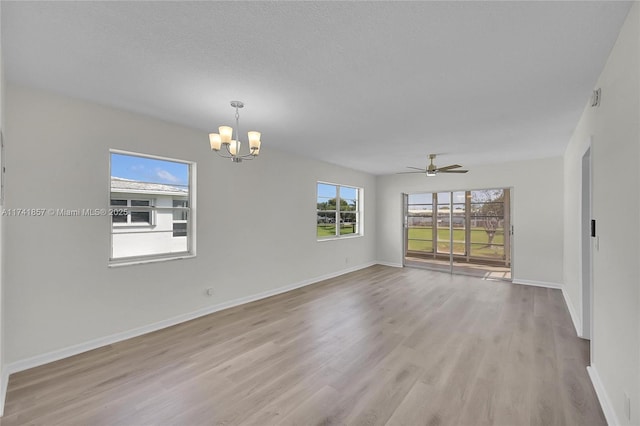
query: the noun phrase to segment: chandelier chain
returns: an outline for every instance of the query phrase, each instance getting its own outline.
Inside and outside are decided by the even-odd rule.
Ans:
[[[236,111],[235,115],[236,123],[236,139],[239,143],[240,142],[240,138],[239,119],[239,105],[236,104]]]

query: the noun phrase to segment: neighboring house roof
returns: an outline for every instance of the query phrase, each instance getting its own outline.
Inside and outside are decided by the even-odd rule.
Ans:
[[[138,181],[116,177],[111,177],[111,192],[143,194],[165,195],[184,196],[184,197],[188,196],[188,185],[176,185],[156,183]]]

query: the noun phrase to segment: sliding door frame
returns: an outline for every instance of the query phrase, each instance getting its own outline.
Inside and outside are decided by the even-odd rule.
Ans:
[[[416,194],[432,194],[431,226],[432,230],[432,253],[425,253],[426,258],[438,259],[438,193],[449,193],[449,252],[449,272],[453,275],[455,258],[462,258],[467,262],[473,264],[473,260],[483,260],[471,255],[471,214],[466,213],[471,211],[471,198],[467,196],[470,192],[499,189],[504,190],[503,207],[504,211],[503,222],[503,233],[504,267],[510,268],[512,278],[514,274],[513,215],[514,211],[513,207],[514,187],[502,187],[482,188],[458,190],[434,190],[422,192],[403,193],[403,244],[402,263],[405,267],[409,250],[409,196]],[[465,193],[465,203],[464,238],[465,254],[454,258],[453,225],[453,195],[456,191]]]

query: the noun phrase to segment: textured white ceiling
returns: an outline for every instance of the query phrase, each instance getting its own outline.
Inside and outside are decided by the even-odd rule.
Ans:
[[[2,2],[2,47],[8,80],[143,113],[203,130],[203,156],[209,155],[207,133],[234,120],[229,100],[244,100],[240,126],[262,131],[263,152],[274,147],[379,175],[404,171],[406,166],[425,166],[428,153],[442,153],[436,164],[458,163],[468,165],[561,155],[596,82],[632,3],[626,2],[251,2]]]

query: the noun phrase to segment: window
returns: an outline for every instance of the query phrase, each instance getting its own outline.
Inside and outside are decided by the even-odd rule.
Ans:
[[[361,207],[361,198],[362,190],[361,188],[318,182],[317,185],[317,239],[334,238],[344,236],[362,235],[362,231],[361,218],[362,214]]]
[[[110,205],[112,212],[112,221],[115,226],[133,225],[136,226],[152,226],[153,224],[152,220],[153,216],[149,208],[153,205],[151,200],[119,199],[111,199]]]
[[[195,199],[192,182],[196,164],[184,161],[118,151],[111,151],[110,156],[110,185],[111,249],[110,262],[114,264],[143,262],[153,260],[182,257],[195,254],[193,234],[195,228],[193,204]]]
[[[434,235],[433,198],[432,193],[426,194],[408,194],[406,212],[407,219],[406,227],[411,231],[407,240],[408,247],[408,251],[433,252]]]
[[[174,211],[173,212],[173,237],[182,237],[187,235],[188,201],[187,199],[174,199],[173,202]]]

